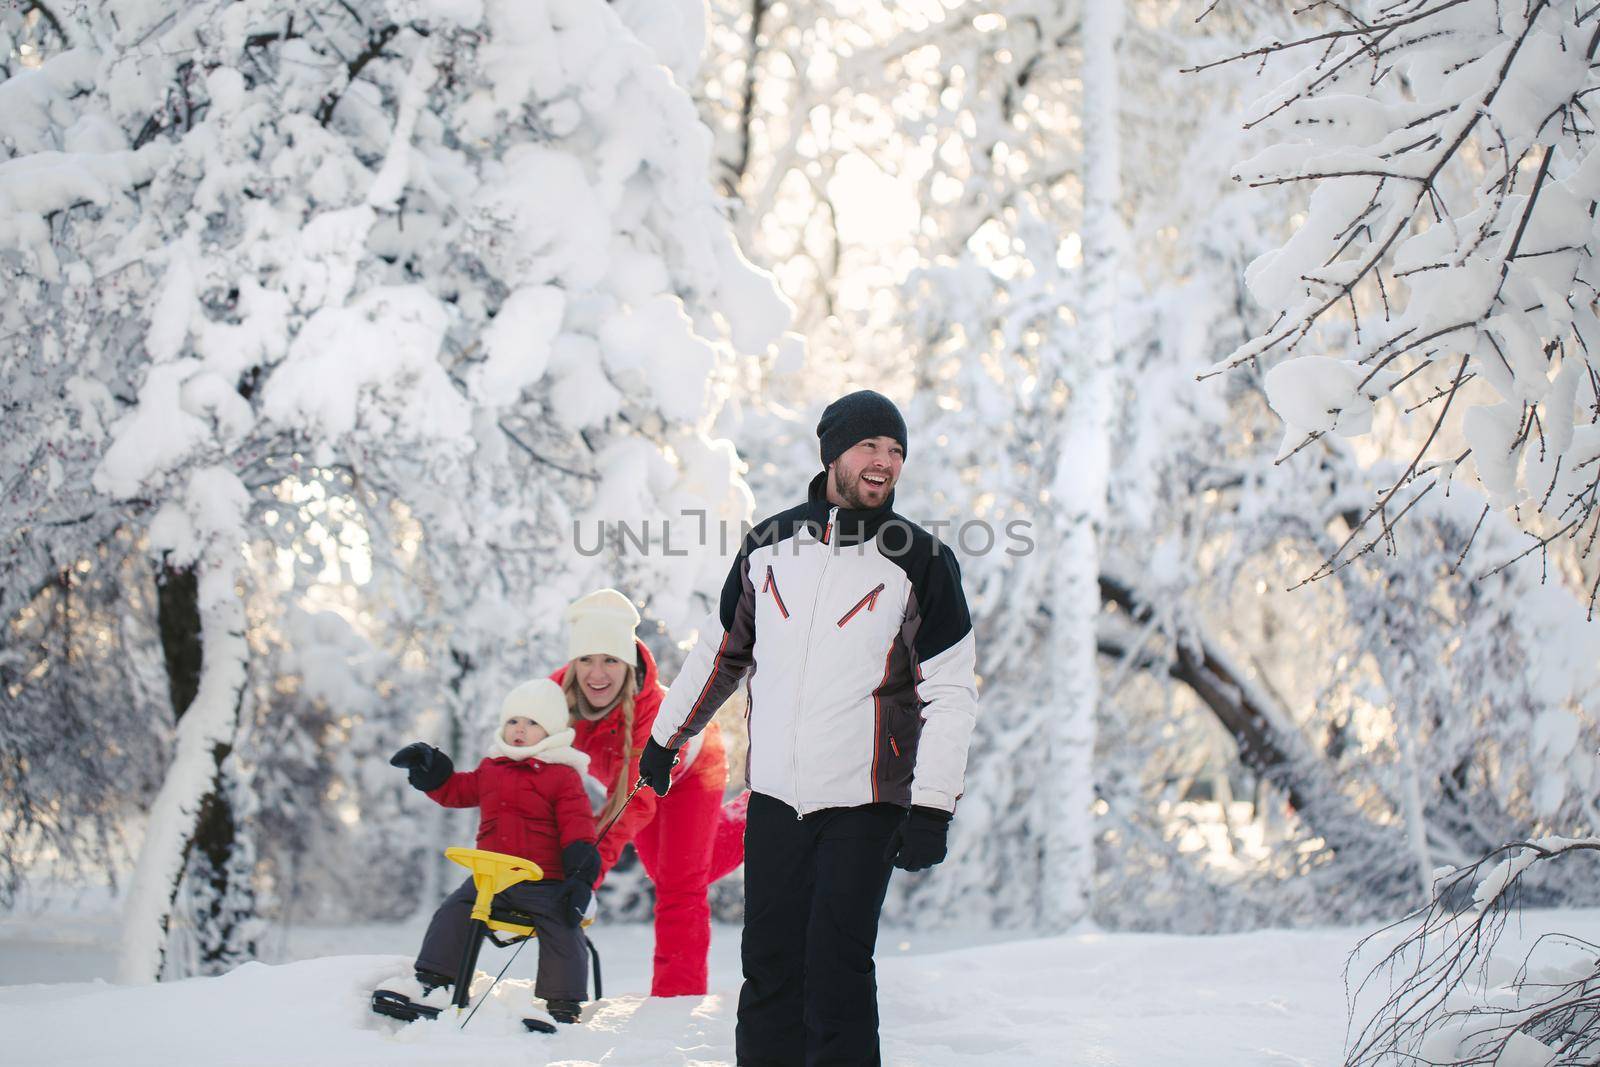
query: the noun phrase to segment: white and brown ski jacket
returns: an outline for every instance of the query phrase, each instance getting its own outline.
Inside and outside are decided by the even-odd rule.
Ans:
[[[695,646],[662,703],[651,736],[673,750],[702,729],[742,679],[749,675],[747,782],[751,789],[782,801],[801,812],[878,802],[953,810],[962,788],[968,749],[977,714],[974,639],[955,554],[937,538],[892,511],[893,496],[878,510],[841,510],[825,500],[825,471],[812,481],[807,502],[762,521],[746,536],[726,580],[717,610],[707,617]]]

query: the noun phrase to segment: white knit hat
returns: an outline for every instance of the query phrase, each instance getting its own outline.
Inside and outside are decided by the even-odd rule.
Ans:
[[[569,727],[569,710],[565,694],[559,684],[546,677],[522,683],[511,690],[503,700],[497,737],[503,733],[506,723],[517,716],[530,719],[552,737]]]
[[[612,656],[631,665],[636,659],[635,630],[641,617],[630,600],[615,589],[603,588],[578,599],[566,609],[565,618],[569,625],[569,661],[586,655],[601,654]]]
[[[548,679],[538,679],[520,684],[508,693],[502,703],[499,725],[489,747],[490,757],[502,757],[520,761],[535,757],[542,762],[572,766],[582,774],[587,770],[589,759],[588,755],[572,747],[576,732],[570,724],[566,696],[560,685]],[[505,741],[504,732],[507,722],[516,717],[528,718],[543,729],[548,736],[530,745],[514,746]]]

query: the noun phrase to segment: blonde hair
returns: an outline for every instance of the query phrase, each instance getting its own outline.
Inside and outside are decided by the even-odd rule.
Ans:
[[[596,817],[598,825],[604,826],[623,808],[631,785],[627,780],[629,766],[634,758],[633,741],[637,687],[635,666],[625,663],[625,674],[622,685],[620,707],[614,709],[613,713],[620,711],[622,718],[622,766],[614,781],[608,785],[606,799]],[[601,718],[600,709],[595,709],[579,686],[576,659],[568,664],[562,684],[570,714],[590,718]]]

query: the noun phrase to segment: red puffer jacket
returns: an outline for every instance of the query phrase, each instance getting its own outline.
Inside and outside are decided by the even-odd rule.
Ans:
[[[496,757],[484,759],[474,771],[454,773],[444,784],[426,795],[442,805],[454,808],[477,807],[481,808],[477,844],[480,849],[517,856],[538,863],[547,881],[564,878],[560,852],[575,841],[596,841],[596,826],[578,770],[568,765],[543,763],[536,758],[518,760]]]
[[[573,747],[591,756],[588,773],[609,790],[621,777],[624,789],[631,789],[639,777],[638,760],[649,737],[665,691],[659,681],[656,661],[646,645],[636,641],[637,657],[643,668],[635,701],[632,754],[626,769],[622,765],[623,744],[620,706],[596,721],[574,719],[575,738]],[[602,872],[609,872],[623,849],[657,814],[658,795],[648,787],[638,791],[600,845]],[[672,779],[675,784],[692,771],[715,775],[719,790],[726,775],[724,749],[714,722],[703,734],[704,741],[693,763],[675,766]],[[560,685],[567,669],[565,665],[549,676]]]

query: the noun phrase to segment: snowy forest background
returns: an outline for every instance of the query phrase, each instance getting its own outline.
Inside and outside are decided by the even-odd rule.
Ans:
[[[1585,4],[1451,0],[1309,5],[1194,1],[330,0],[8,2],[0,5],[0,327],[6,370],[0,385],[0,903],[109,884],[125,906],[124,978],[216,973],[272,950],[284,923],[396,919],[438,899],[442,846],[467,839],[471,817],[421,804],[386,756],[419,737],[466,759],[481,750],[503,691],[562,662],[561,606],[600,584],[630,593],[668,681],[718,588],[739,523],[793,503],[817,467],[814,425],[821,406],[850,387],[878,387],[903,405],[912,436],[898,507],[958,545],[978,633],[982,712],[947,863],[894,881],[888,914],[902,924],[1209,932],[1393,918],[1429,901],[1436,876],[1520,839],[1600,836],[1600,553],[1600,327],[1592,243],[1600,174],[1589,108],[1600,13]],[[1600,904],[1593,851],[1531,872],[1527,902]],[[647,916],[640,880],[619,873],[601,899],[609,921]],[[737,878],[716,887],[720,914],[737,916]]]

